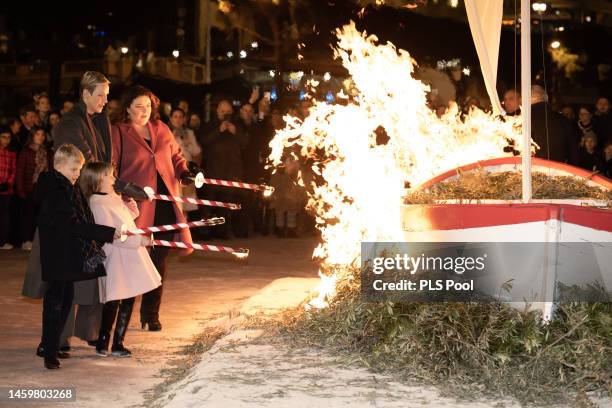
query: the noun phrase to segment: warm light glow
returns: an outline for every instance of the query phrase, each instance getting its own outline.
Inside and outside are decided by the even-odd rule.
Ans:
[[[547,8],[547,4],[543,2],[534,2],[532,5],[532,9],[536,12],[545,12]]]
[[[176,49],[172,51],[172,55],[174,58],[178,58],[180,54],[179,50]]]
[[[274,70],[270,70],[269,73],[270,77],[275,77],[275,72]]]
[[[557,28],[557,31],[562,32],[565,30],[564,26],[561,26]]]
[[[241,50],[239,56],[240,54],[240,58],[243,59],[247,57],[247,52],[245,50]]]
[[[234,55],[235,54],[231,51],[228,51],[226,55],[227,55],[228,58],[232,58]]]
[[[552,47],[550,48],[556,49],[560,47],[561,45],[560,41],[556,40],[554,41],[552,41],[550,45]]]
[[[590,22],[592,21],[592,17],[590,16],[586,16],[585,19],[586,22]]]
[[[124,47],[126,46],[122,47],[121,46],[120,52],[121,50],[121,53],[125,55],[126,54],[127,54],[129,50],[128,47]]]
[[[327,82],[328,81],[331,79],[331,74],[329,72],[325,72],[323,76],[323,80]]]
[[[251,44],[251,48],[255,49],[259,47],[259,45],[257,41],[253,41]]]
[[[278,131],[270,144],[272,166],[281,166],[287,155],[299,156],[303,161],[312,163],[311,171],[318,177],[310,177],[309,192],[308,208],[315,214],[317,226],[323,239],[312,255],[321,262],[321,284],[318,290],[319,296],[310,303],[312,307],[325,307],[334,294],[336,282],[349,277],[328,273],[336,265],[358,265],[361,241],[402,241],[404,237],[400,217],[406,181],[415,186],[447,170],[476,161],[510,155],[502,150],[512,138],[520,149],[519,117],[512,117],[505,121],[478,109],[471,110],[463,120],[456,104],[452,104],[440,119],[428,105],[429,87],[413,77],[415,62],[406,50],[397,49],[391,44],[378,45],[377,38],[358,31],[353,23],[337,30],[338,42],[335,54],[349,73],[356,93],[346,104],[347,96],[341,92],[335,99],[345,103],[330,103],[313,99],[308,118],[302,119],[286,116],[287,127]],[[298,184],[304,185],[307,178],[298,174]],[[382,129],[385,136],[382,144],[377,143]]]
[[[464,75],[469,76],[470,76],[471,72],[470,68],[468,67],[464,67],[462,71]]]
[[[448,0],[449,7],[450,6],[454,8],[457,8],[459,3],[459,1],[457,0]]]

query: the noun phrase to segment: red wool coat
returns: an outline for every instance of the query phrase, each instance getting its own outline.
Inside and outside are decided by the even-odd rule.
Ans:
[[[119,177],[122,181],[131,182],[141,187],[149,186],[156,190],[158,171],[172,196],[180,196],[179,180],[182,173],[187,170],[187,164],[177,143],[170,129],[162,122],[158,120],[150,120],[147,124],[151,137],[151,148],[129,123],[120,123],[112,126],[112,162],[120,172]],[[153,226],[156,205],[155,201],[143,201],[138,203],[140,215],[135,221],[137,227],[148,227]],[[189,243],[193,243],[189,229],[182,229],[174,236],[174,240]],[[178,206],[173,202],[177,222],[185,222],[186,218]],[[180,250],[181,255],[187,255],[194,250]]]

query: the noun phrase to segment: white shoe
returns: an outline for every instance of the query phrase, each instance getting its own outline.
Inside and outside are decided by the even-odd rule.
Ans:
[[[0,245],[0,250],[9,250],[13,249],[13,245],[12,245],[8,243],[5,244],[1,246]]]
[[[32,250],[32,243],[31,241],[27,241],[23,243],[21,247],[23,251],[24,250],[28,251]]]

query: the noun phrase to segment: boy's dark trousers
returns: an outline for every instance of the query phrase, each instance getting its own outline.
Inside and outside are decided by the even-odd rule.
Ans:
[[[43,305],[43,330],[42,341],[45,357],[50,358],[56,356],[59,350],[59,346],[60,336],[64,327],[67,318],[72,306],[74,291],[72,281],[47,281],[47,288],[44,296]]]
[[[5,244],[9,242],[10,220],[9,210],[10,206],[11,196],[9,195],[0,195],[0,246]]]

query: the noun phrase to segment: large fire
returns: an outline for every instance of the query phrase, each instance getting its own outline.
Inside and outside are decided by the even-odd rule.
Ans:
[[[407,181],[413,187],[444,171],[472,162],[507,155],[503,151],[509,138],[518,143],[518,119],[504,121],[475,108],[462,120],[456,106],[451,108],[439,119],[427,104],[428,86],[413,78],[415,62],[405,50],[398,49],[392,44],[379,45],[376,36],[360,33],[352,23],[337,30],[338,43],[335,54],[347,69],[358,92],[358,97],[345,104],[330,104],[313,100],[310,114],[304,121],[288,116],[285,129],[278,131],[270,145],[273,149],[270,158],[274,166],[280,166],[288,153],[312,164],[315,181],[310,181],[308,208],[316,214],[317,226],[322,234],[322,241],[314,251],[313,257],[321,260],[324,271],[335,265],[350,265],[359,261],[361,241],[403,241],[400,219],[400,211]],[[324,307],[335,292],[335,284],[342,276],[322,274],[318,290],[319,296],[309,304],[315,307]],[[381,127],[389,140],[380,143]],[[302,183],[309,178],[300,176],[298,182]]]

